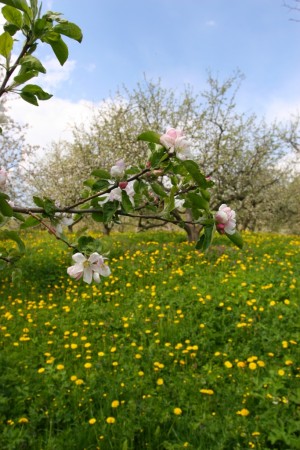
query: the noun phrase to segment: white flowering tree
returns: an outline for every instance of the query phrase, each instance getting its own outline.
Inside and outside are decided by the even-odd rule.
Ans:
[[[188,208],[190,212],[188,224],[202,226],[196,245],[198,249],[205,251],[211,244],[215,231],[225,235],[237,246],[242,247],[242,238],[236,230],[236,220],[235,213],[227,204],[222,204],[217,212],[210,209],[210,191],[214,183],[202,173],[194,159],[195,144],[188,140],[181,129],[170,128],[163,134],[148,130],[140,134],[136,139],[148,143],[149,151],[146,161],[127,167],[122,157],[108,169],[96,168],[85,182],[85,195],[68,205],[60,206],[54,198],[33,197],[34,207],[15,206],[11,204],[9,195],[5,191],[9,174],[4,168],[0,168],[0,220],[2,228],[0,235],[1,241],[14,240],[19,250],[6,248],[4,244],[0,249],[0,257],[1,267],[14,262],[24,253],[24,245],[18,232],[10,228],[10,221],[17,223],[20,229],[25,229],[39,224],[72,249],[74,264],[68,268],[68,274],[77,280],[81,278],[88,283],[100,281],[101,276],[109,276],[110,270],[101,253],[101,242],[89,236],[81,236],[76,243],[70,243],[62,233],[62,225],[72,216],[90,215],[94,221],[104,223],[119,222],[124,217],[140,217],[142,211],[150,218],[166,223],[171,223],[183,226],[188,222],[181,218],[176,219],[172,213],[177,208]],[[61,14],[49,11],[43,14],[37,0],[1,0],[4,5],[1,12],[7,21],[0,39],[0,54],[2,66],[5,72],[0,88],[0,99],[11,92],[18,94],[22,99],[36,106],[39,101],[48,100],[51,96],[30,80],[47,71],[34,55],[38,41],[50,45],[60,63],[64,64],[68,57],[68,49],[61,35],[81,42],[82,36],[80,27],[62,18]],[[12,62],[11,57],[16,32],[24,36],[24,42],[18,57]],[[157,182],[157,177],[167,177],[168,186]]]

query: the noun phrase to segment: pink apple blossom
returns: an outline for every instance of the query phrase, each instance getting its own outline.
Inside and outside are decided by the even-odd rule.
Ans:
[[[186,138],[181,130],[177,130],[173,128],[169,128],[160,138],[160,141],[163,146],[169,150],[169,154],[175,153],[177,157],[181,160],[192,159],[193,156],[190,149],[191,144]]]
[[[109,267],[105,264],[104,260],[107,259],[100,255],[96,252],[93,252],[88,259],[81,253],[77,253],[72,256],[72,258],[75,262],[75,264],[67,269],[67,274],[77,281],[83,276],[83,281],[89,284],[94,280],[96,283],[100,283],[100,275],[105,277],[109,276],[111,272]]]
[[[235,233],[236,225],[236,218],[235,220],[236,214],[234,210],[233,210],[225,204],[222,204],[219,208],[218,212],[215,214],[216,226],[217,230],[222,234],[226,233],[231,235]]]

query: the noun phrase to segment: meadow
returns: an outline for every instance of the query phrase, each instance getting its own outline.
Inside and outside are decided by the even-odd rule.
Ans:
[[[176,449],[205,450],[269,449],[292,450],[300,449],[300,412],[299,259],[300,237],[271,234],[244,234],[245,246],[243,250],[236,249],[224,238],[218,237],[206,255],[198,251],[179,233],[117,234],[105,239],[110,248],[109,265],[113,273],[99,284],[90,286],[70,279],[65,271],[71,264],[70,251],[46,233],[32,232],[24,236],[28,247],[26,257],[18,263],[24,275],[19,285],[12,283],[9,274],[1,271],[0,279],[0,450],[143,450]]]

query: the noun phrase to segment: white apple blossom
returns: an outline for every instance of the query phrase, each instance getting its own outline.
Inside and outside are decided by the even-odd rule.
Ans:
[[[121,178],[124,176],[125,170],[125,163],[123,159],[122,159],[118,161],[117,161],[114,166],[111,167],[110,174],[112,178]]]
[[[70,266],[67,270],[68,275],[75,279],[76,281],[83,277],[83,281],[89,284],[94,280],[96,283],[100,283],[100,275],[106,277],[111,274],[110,268],[106,265],[104,261],[106,258],[96,252],[92,253],[88,259],[81,253],[78,252],[71,257],[75,262],[74,266]]]
[[[160,138],[160,141],[163,146],[169,150],[169,154],[175,153],[178,159],[182,160],[193,159],[193,155],[190,148],[191,144],[186,138],[181,130],[177,130],[173,128],[169,128]]]
[[[122,190],[124,190],[127,194],[133,206],[134,206],[134,198],[133,198],[135,194],[134,187],[134,181],[129,181],[124,189],[121,189],[121,187],[117,187],[111,190],[111,192],[103,195],[99,201],[98,204],[101,206],[107,202],[116,200],[120,202],[122,201]]]
[[[182,213],[186,211],[184,210],[187,209],[183,206],[185,202],[185,199],[180,199],[176,198],[175,201],[175,208],[179,210],[178,211]]]
[[[215,219],[217,223],[216,227],[218,231],[222,234],[226,233],[230,235],[234,234],[236,230],[236,214],[234,210],[233,210],[225,204],[222,204],[219,208],[218,212],[215,215]]]

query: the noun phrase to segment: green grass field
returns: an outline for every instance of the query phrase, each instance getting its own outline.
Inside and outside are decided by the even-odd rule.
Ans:
[[[28,248],[26,257],[20,263],[24,276],[19,286],[14,286],[6,272],[1,273],[0,308],[0,450],[100,450],[189,449],[200,450],[273,449],[291,450],[300,449],[300,359],[299,312],[300,308],[299,275],[299,237],[264,234],[244,234],[245,246],[243,251],[234,248],[227,240],[219,237],[206,255],[195,250],[182,234],[154,233],[148,234],[114,235],[106,241],[111,248],[109,260],[112,276],[102,279],[101,285],[89,285],[69,279],[65,269],[72,264],[70,252],[46,233],[24,235]]]

